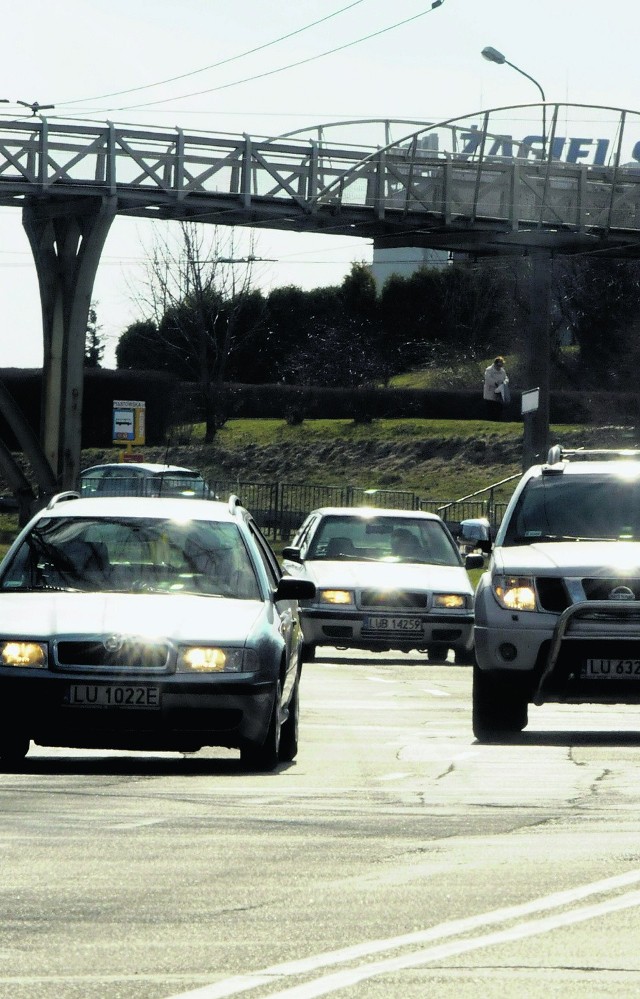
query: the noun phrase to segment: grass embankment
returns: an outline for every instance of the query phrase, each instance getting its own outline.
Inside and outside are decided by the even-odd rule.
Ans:
[[[203,425],[179,429],[175,434],[176,442],[163,447],[147,447],[136,450],[145,460],[187,465],[198,468],[211,480],[304,483],[316,485],[350,484],[355,486],[412,490],[425,499],[457,499],[522,470],[522,423],[410,419],[375,420],[368,425],[347,420],[308,420],[294,427],[278,419],[250,420],[231,420],[221,428],[212,444],[205,444]],[[628,427],[593,427],[564,425],[551,427],[550,442],[573,447],[632,447],[635,441],[635,431]],[[82,452],[82,466],[119,459],[118,448]]]
[[[295,427],[276,419],[229,420],[210,445],[204,443],[204,425],[182,428],[174,434],[181,443],[136,449],[143,459],[198,467],[211,480],[305,483],[319,485],[349,484],[371,488],[409,489],[423,498],[443,501],[460,498],[522,470],[522,423],[492,423],[484,421],[442,421],[414,419],[376,420],[368,425],[347,420],[308,420]],[[574,447],[633,447],[636,439],[634,430],[622,427],[553,426],[549,440]],[[82,467],[105,461],[118,461],[120,453],[118,448],[84,450],[81,459]],[[15,533],[16,519],[0,515],[0,554]],[[508,499],[514,485],[508,483],[496,498]]]
[[[368,425],[347,420],[309,420],[292,427],[283,420],[267,419],[262,420],[230,420],[218,433],[212,445],[204,445],[204,429],[201,425],[178,432],[181,443],[162,448],[137,449],[148,459],[197,466],[209,478],[218,480],[303,482],[318,485],[350,484],[356,486],[413,490],[426,498],[456,498],[520,470],[523,427],[519,424],[498,424],[481,421],[439,421],[415,419],[376,420]],[[118,458],[118,449],[83,452],[83,465]]]

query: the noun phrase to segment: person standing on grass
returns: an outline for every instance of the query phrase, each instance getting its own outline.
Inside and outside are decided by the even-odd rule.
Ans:
[[[494,360],[492,364],[485,369],[484,376],[484,386],[483,397],[488,419],[493,420],[502,420],[503,408],[508,399],[507,395],[509,380],[504,365],[504,358],[499,355]]]

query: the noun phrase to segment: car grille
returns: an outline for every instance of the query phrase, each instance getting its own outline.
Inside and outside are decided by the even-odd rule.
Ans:
[[[624,587],[633,591],[635,601],[640,599],[640,579],[636,578],[621,578],[610,577],[606,578],[586,578],[582,580],[583,587],[586,599],[591,600],[605,600],[610,599],[610,595],[613,590],[618,587]]]
[[[56,665],[60,668],[77,668],[117,670],[166,671],[169,660],[169,647],[163,643],[156,644],[138,641],[123,641],[120,647],[114,650],[108,649],[103,640],[64,640],[59,642],[54,652]]]
[[[551,577],[539,577],[536,581],[537,588],[540,604],[544,610],[553,612],[560,613],[568,607],[571,602],[562,579]]]
[[[561,613],[574,602],[581,599],[589,601],[594,600],[611,600],[611,592],[618,587],[624,587],[633,591],[633,599],[640,601],[640,578],[609,577],[601,578],[584,578],[579,581],[572,581],[579,584],[573,592],[572,600],[564,580],[560,578],[548,577],[537,577],[536,584],[540,606],[545,610],[556,613]]]
[[[426,608],[428,601],[428,594],[424,592],[417,592],[398,590],[381,590],[367,589],[360,592],[360,607],[365,608],[378,608],[382,607],[401,608]]]

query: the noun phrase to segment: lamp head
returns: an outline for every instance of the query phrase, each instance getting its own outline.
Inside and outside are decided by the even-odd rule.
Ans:
[[[491,46],[487,46],[482,51],[482,56],[489,61],[499,64],[504,64],[506,61],[506,57],[499,51]]]

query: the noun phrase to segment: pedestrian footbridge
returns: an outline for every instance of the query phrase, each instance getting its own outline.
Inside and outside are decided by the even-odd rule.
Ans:
[[[373,120],[327,123],[276,137],[203,133],[34,117],[23,120],[0,118],[0,204],[20,208],[37,269],[43,310],[44,366],[44,429],[41,454],[34,464],[41,494],[75,486],[79,469],[84,339],[93,283],[109,227],[117,215],[363,237],[380,246],[422,246],[482,254],[546,252],[635,255],[640,245],[640,113],[629,110],[564,104],[538,104],[494,109],[443,122]],[[0,465],[6,475],[9,459],[0,452]],[[34,444],[23,435],[25,450],[32,455]]]

